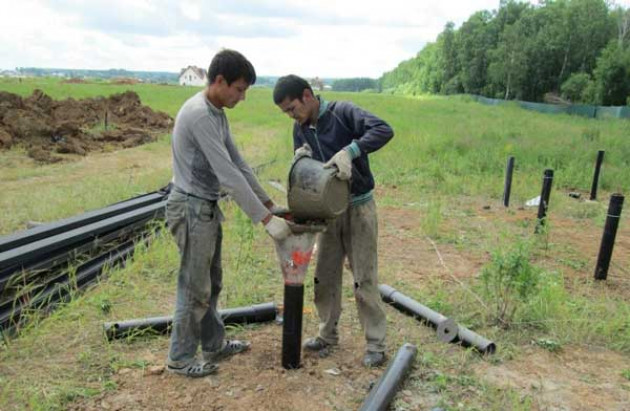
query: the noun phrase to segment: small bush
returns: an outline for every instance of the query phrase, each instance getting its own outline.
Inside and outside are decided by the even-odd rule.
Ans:
[[[526,304],[531,297],[537,293],[541,270],[530,263],[529,245],[523,242],[517,242],[512,248],[505,250],[500,250],[493,253],[491,261],[482,270],[481,279],[484,287],[485,295],[494,305],[493,322],[504,327],[509,327],[519,306]]]

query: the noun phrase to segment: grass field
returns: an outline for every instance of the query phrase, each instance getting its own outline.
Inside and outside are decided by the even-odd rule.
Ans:
[[[580,409],[577,403],[612,409],[630,398],[630,229],[623,215],[609,276],[605,284],[591,281],[610,194],[630,192],[630,122],[537,114],[509,106],[487,107],[461,96],[410,98],[389,95],[324,93],[326,99],[351,100],[387,120],[397,133],[391,143],[369,158],[376,179],[380,224],[379,279],[497,342],[498,354],[486,359],[471,351],[438,343],[432,333],[389,308],[388,354],[392,355],[405,340],[419,345],[418,361],[396,402],[396,409],[546,409],[553,406]],[[160,235],[150,248],[141,250],[126,268],[110,272],[101,282],[43,320],[36,314],[17,339],[6,340],[0,348],[0,409],[42,409],[95,408],[134,385],[135,371],[164,363],[168,340],[142,337],[116,343],[105,342],[100,327],[105,320],[169,314],[173,307],[178,255],[168,235]],[[161,187],[170,180],[170,137],[166,134],[154,143],[122,151],[77,157],[52,165],[38,165],[26,156],[23,147],[0,153],[0,235],[23,229],[28,221],[53,221]],[[228,201],[222,206],[226,215],[223,307],[282,300],[282,284],[273,247],[261,228],[253,226],[236,206]],[[255,88],[249,91],[247,100],[228,113],[237,144],[251,165],[268,164],[258,176],[277,203],[287,203],[266,181],[285,181],[292,154],[290,120],[272,105],[271,90]],[[0,79],[0,90],[27,95],[36,87],[55,98],[107,95],[131,89],[147,104],[174,117],[181,104],[199,89],[150,85],[65,84],[49,79],[18,82]],[[311,395],[324,400],[327,409],[356,409],[367,392],[352,380],[367,381],[379,373],[357,373],[343,376]],[[543,169],[555,169],[547,227],[534,236],[536,208],[523,208],[523,202],[540,194]],[[343,330],[350,346],[362,351],[362,337],[349,285],[344,296]],[[596,152],[606,150],[597,202],[576,201],[566,194],[574,190],[588,198]],[[510,209],[501,206],[504,168],[508,155],[517,158]],[[316,330],[309,281],[305,301],[310,313],[305,316],[305,334]],[[546,363],[561,368],[577,360],[581,365],[575,375],[562,375],[552,370],[541,371]],[[551,396],[544,386],[530,376],[550,379],[563,388]],[[230,331],[256,340],[256,327]],[[160,383],[147,383],[147,390],[159,398]],[[344,381],[348,396],[329,394]],[[596,387],[595,392],[583,392],[579,382]],[[235,399],[219,396],[229,409]],[[299,371],[296,378],[310,379],[308,371]],[[230,377],[228,364],[220,371]]]

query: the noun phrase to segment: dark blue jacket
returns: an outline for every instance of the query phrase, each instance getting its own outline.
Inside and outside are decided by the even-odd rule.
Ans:
[[[350,102],[336,101],[331,101],[324,112],[319,117],[315,129],[309,125],[301,125],[296,122],[293,129],[294,149],[301,147],[304,143],[308,143],[312,149],[314,159],[326,162],[340,150],[355,141],[360,148],[360,155],[353,160],[351,187],[351,195],[356,196],[367,193],[374,188],[374,179],[369,166],[368,154],[378,150],[388,142],[394,135],[392,128],[384,121]]]

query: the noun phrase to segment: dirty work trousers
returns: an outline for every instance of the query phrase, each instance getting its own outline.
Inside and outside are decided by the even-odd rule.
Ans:
[[[167,202],[166,210],[167,224],[178,246],[181,261],[178,276],[176,302],[169,351],[168,364],[174,367],[184,367],[194,361],[199,343],[204,351],[215,351],[221,348],[225,333],[224,325],[217,308],[218,299],[222,286],[221,252],[222,234],[221,222],[224,218],[216,203],[194,197],[176,191],[172,191]]]
[[[381,352],[385,350],[386,320],[378,289],[377,268],[377,239],[378,235],[376,205],[373,199],[365,203],[350,207],[341,215],[329,224],[326,231],[320,235],[318,242],[317,263],[315,271],[315,302],[320,320],[319,337],[329,344],[338,344],[338,323],[341,313],[342,291],[342,275],[344,259],[347,255],[354,279],[354,295],[360,321],[364,331],[367,344],[367,350]]]

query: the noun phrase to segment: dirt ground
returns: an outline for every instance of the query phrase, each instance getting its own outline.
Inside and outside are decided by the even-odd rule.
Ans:
[[[342,344],[329,358],[321,359],[310,353],[303,352],[303,368],[287,372],[281,366],[281,325],[268,324],[246,329],[238,336],[252,341],[251,351],[222,363],[217,375],[197,380],[192,380],[166,373],[162,361],[169,343],[163,336],[162,351],[138,353],[149,365],[144,369],[120,369],[113,379],[117,385],[116,389],[72,404],[72,410],[176,410],[181,409],[238,410],[357,410],[384,369],[368,370],[360,365],[363,348],[362,336],[351,298],[346,298],[341,325]],[[473,369],[479,380],[500,388],[509,387],[532,399],[532,409],[539,410],[630,410],[630,382],[622,377],[623,370],[630,369],[630,360],[620,354],[599,348],[582,346],[567,346],[553,353],[533,345],[523,347],[519,355],[496,364],[488,360],[477,361]],[[380,266],[395,270],[397,277],[412,282],[438,276],[457,285],[458,279],[476,275],[489,256],[475,253],[449,244],[436,245],[431,238],[416,235],[421,212],[384,207],[380,209]],[[439,394],[418,393],[404,386],[398,395],[408,405],[402,409],[432,410],[439,400]],[[487,208],[480,205],[476,217],[481,223],[498,218],[530,220],[535,212],[524,208],[508,215],[501,208]],[[570,243],[580,243],[576,226],[564,221],[555,223],[561,238],[569,238]],[[314,312],[306,310],[304,318],[304,338],[316,332],[317,322]],[[394,310],[387,310],[389,320],[394,326],[405,327],[405,323]],[[627,248],[628,232],[621,233],[621,248]],[[420,351],[428,349],[427,341],[409,341],[418,345]],[[416,375],[429,374],[416,363]],[[459,347],[450,345],[451,355],[462,352]],[[587,250],[583,247],[577,249],[589,256],[598,250]],[[595,235],[595,228],[586,230],[586,235]],[[627,257],[621,254],[622,264],[627,263]],[[390,357],[396,352],[393,346]]]
[[[23,98],[15,94],[0,91],[0,150],[16,146],[24,147],[30,157],[41,163],[52,163],[62,160],[61,154],[85,155],[90,152],[132,147],[156,140],[157,135],[168,132],[173,122],[170,116],[162,112],[156,112],[147,106],[142,105],[139,97],[135,92],[129,91],[107,97],[100,97],[77,100],[70,98],[63,100],[54,100],[40,90],[34,90],[31,96]]]

